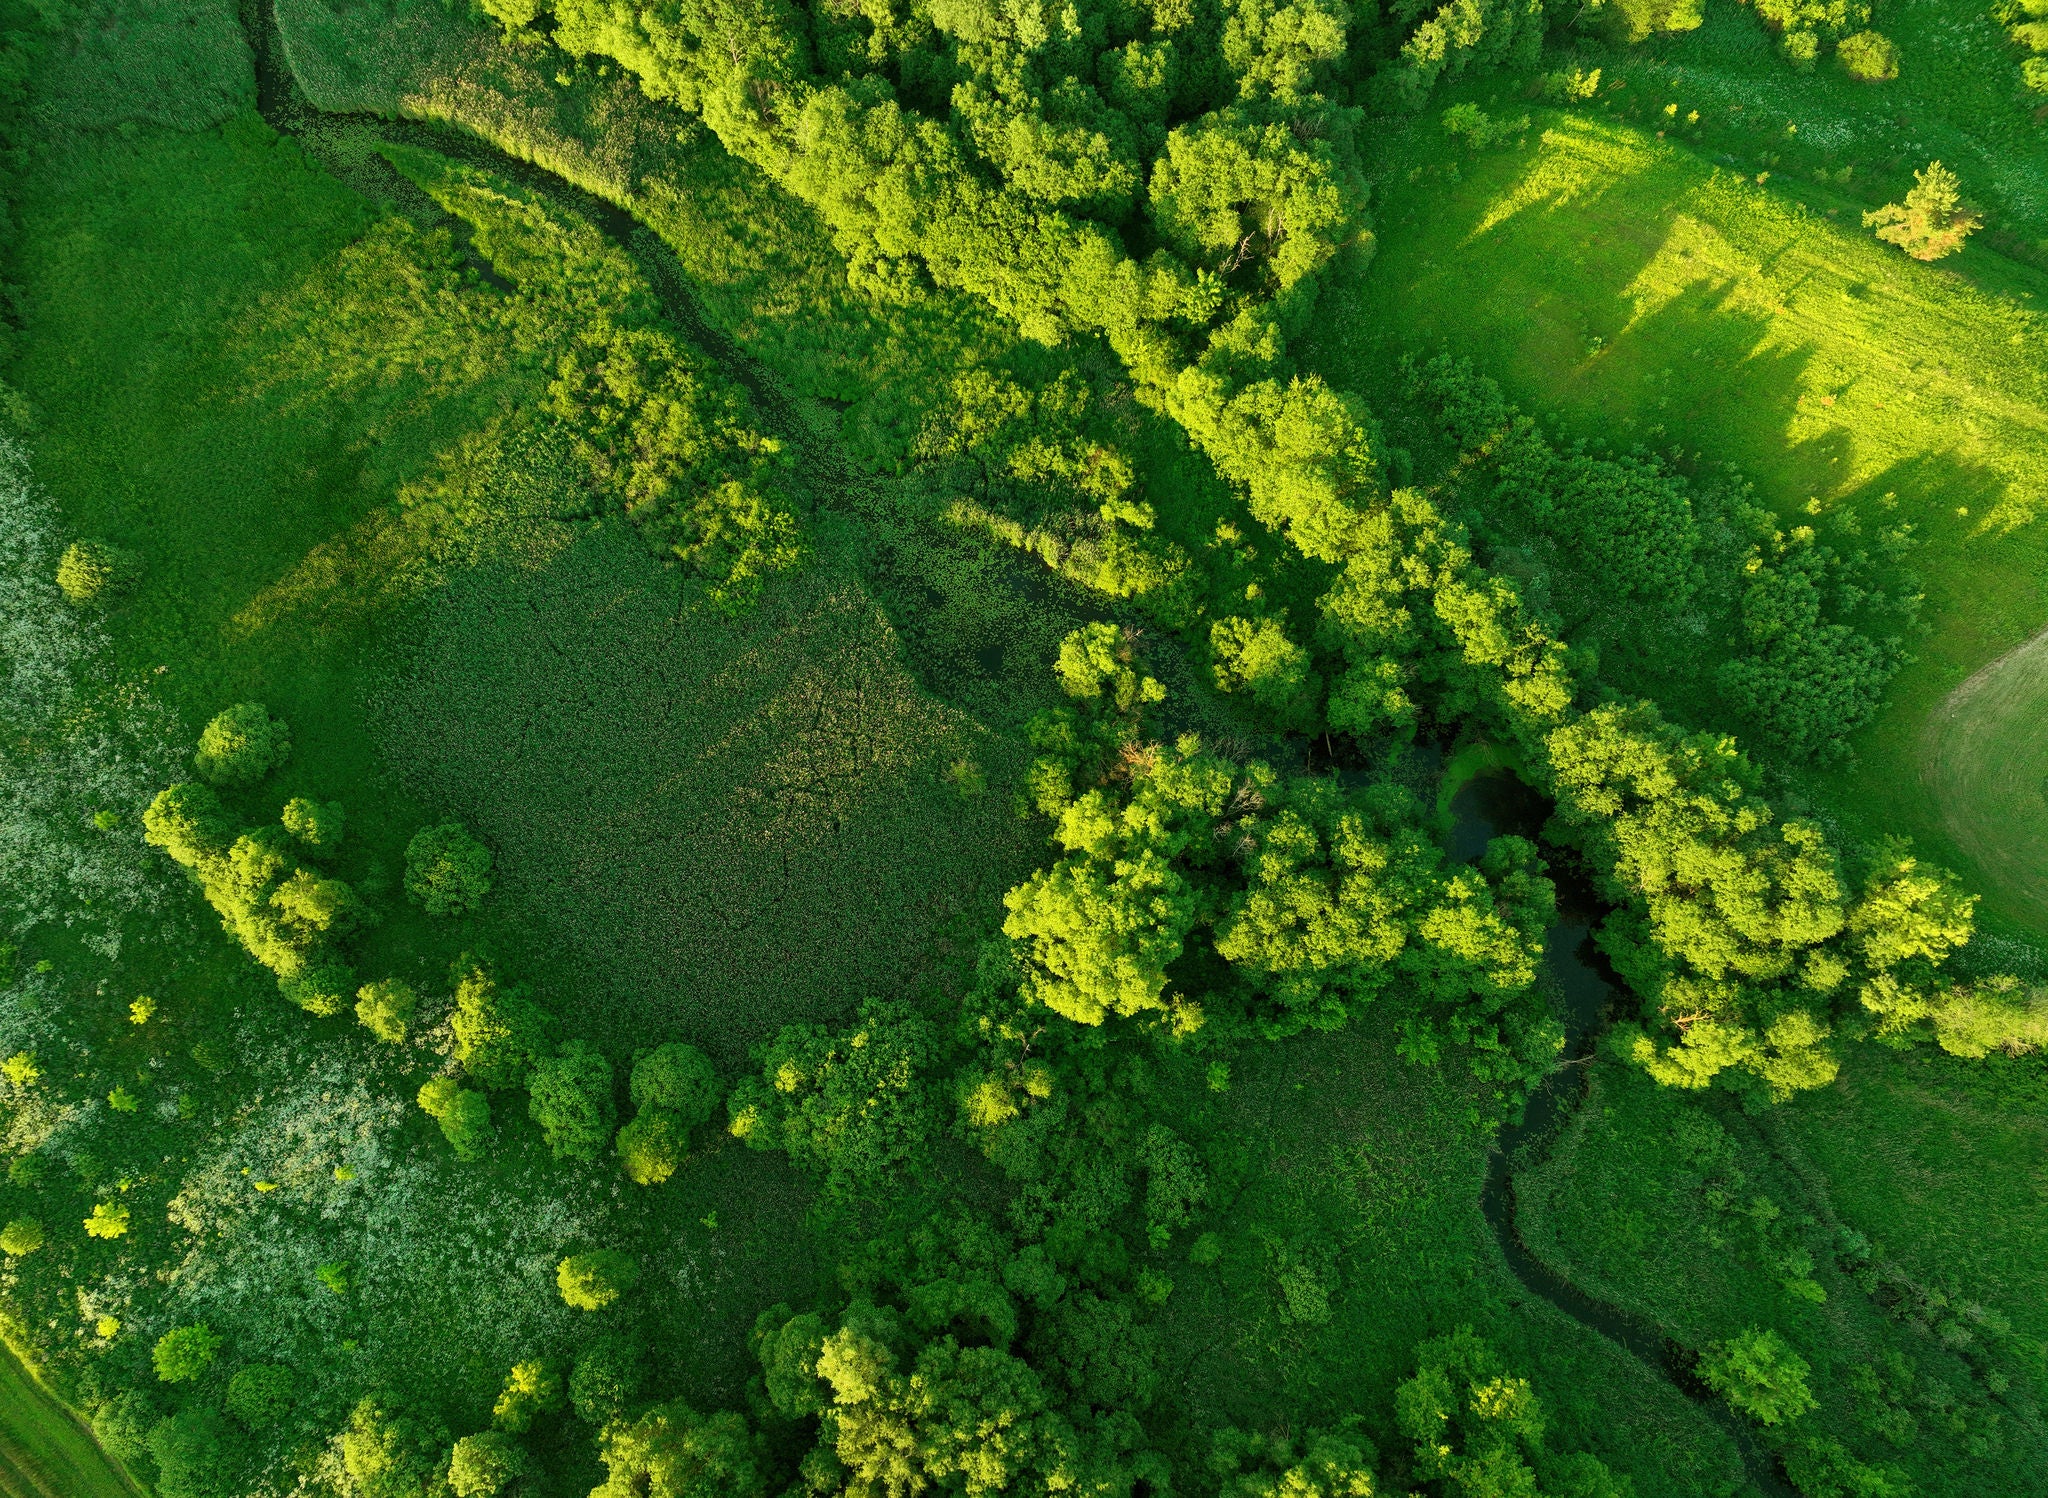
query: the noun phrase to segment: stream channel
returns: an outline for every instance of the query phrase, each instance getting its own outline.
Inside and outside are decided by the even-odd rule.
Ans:
[[[1529,1100],[1520,1123],[1502,1128],[1490,1157],[1481,1206],[1510,1270],[1528,1291],[1625,1350],[1693,1401],[1733,1439],[1752,1487],[1774,1498],[1796,1498],[1771,1453],[1693,1373],[1693,1356],[1647,1319],[1592,1297],[1537,1258],[1522,1242],[1515,1221],[1514,1169],[1536,1166],[1585,1098],[1588,1066],[1619,984],[1593,946],[1590,931],[1601,915],[1589,884],[1556,870],[1560,916],[1547,935],[1545,962],[1564,1005],[1565,1043],[1562,1061]],[[270,0],[242,11],[256,63],[259,113],[272,128],[307,142],[304,126],[358,131],[372,140],[417,145],[497,172],[562,203],[592,223],[647,271],[669,317],[748,391],[767,427],[808,461],[803,466],[843,494],[867,488],[833,442],[823,441],[767,373],[702,316],[668,248],[626,210],[457,128],[422,121],[316,111],[300,93],[286,63]],[[1549,810],[1547,802],[1508,771],[1478,774],[1458,791],[1451,804],[1453,858],[1475,860],[1494,835],[1513,834],[1536,840]],[[422,197],[394,169],[383,168],[404,199]],[[502,288],[503,280],[479,260],[478,274]]]

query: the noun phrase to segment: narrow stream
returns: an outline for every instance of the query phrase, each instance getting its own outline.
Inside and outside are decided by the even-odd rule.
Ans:
[[[1515,1171],[1535,1169],[1586,1098],[1591,1059],[1621,986],[1592,942],[1592,928],[1601,915],[1591,887],[1566,871],[1553,870],[1559,901],[1558,919],[1546,935],[1545,967],[1563,1001],[1564,1058],[1529,1100],[1520,1122],[1503,1128],[1490,1155],[1481,1208],[1511,1271],[1525,1288],[1658,1371],[1720,1425],[1736,1443],[1750,1482],[1774,1498],[1796,1498],[1773,1456],[1727,1405],[1695,1376],[1692,1353],[1645,1318],[1593,1297],[1536,1257],[1522,1241],[1516,1224]],[[1512,834],[1535,839],[1550,809],[1543,798],[1507,771],[1477,775],[1452,799],[1451,853],[1463,861],[1479,857],[1492,836]]]
[[[1629,1352],[1701,1406],[1735,1441],[1751,1484],[1773,1498],[1796,1498],[1771,1455],[1740,1420],[1692,1374],[1692,1355],[1645,1319],[1594,1298],[1541,1262],[1522,1243],[1515,1224],[1514,1167],[1534,1167],[1585,1098],[1588,1064],[1617,986],[1604,972],[1589,935],[1598,915],[1590,890],[1566,879],[1559,881],[1560,917],[1549,933],[1545,962],[1565,1003],[1565,1059],[1532,1096],[1519,1123],[1501,1131],[1489,1164],[1481,1205],[1511,1271],[1529,1291]],[[833,443],[820,437],[772,378],[700,313],[681,267],[664,244],[624,209],[454,127],[372,115],[316,113],[300,96],[282,56],[270,0],[260,0],[242,13],[256,62],[259,113],[274,130],[302,138],[305,123],[358,130],[377,140],[416,145],[498,172],[574,208],[651,274],[665,311],[692,340],[746,388],[769,428],[799,453],[813,486],[813,506],[827,499],[817,488],[855,495],[869,488]],[[1511,833],[1535,838],[1549,808],[1509,772],[1491,772],[1472,779],[1453,799],[1452,856],[1476,859],[1494,834]]]

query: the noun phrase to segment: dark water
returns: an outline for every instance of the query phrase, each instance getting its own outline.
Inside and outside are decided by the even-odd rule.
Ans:
[[[1502,1129],[1491,1157],[1481,1206],[1511,1270],[1526,1289],[1642,1360],[1700,1406],[1734,1438],[1753,1486],[1777,1498],[1796,1498],[1769,1452],[1692,1373],[1692,1355],[1646,1320],[1592,1297],[1537,1259],[1523,1244],[1516,1229],[1513,1170],[1534,1167],[1585,1098],[1587,1066],[1619,988],[1589,939],[1600,913],[1590,886],[1566,869],[1552,870],[1559,892],[1559,920],[1548,933],[1545,965],[1564,1004],[1565,1044],[1561,1062],[1530,1099],[1520,1122]],[[269,0],[244,7],[244,21],[256,58],[260,114],[279,133],[300,135],[306,125],[358,130],[378,140],[422,146],[510,177],[576,209],[648,270],[669,316],[746,388],[773,429],[801,450],[808,469],[831,485],[858,487],[835,446],[816,441],[778,385],[701,314],[683,272],[666,247],[625,210],[459,130],[418,121],[317,113],[306,104],[284,64]],[[1510,773],[1492,772],[1474,778],[1453,798],[1450,849],[1460,861],[1479,858],[1492,836],[1511,834],[1537,840],[1550,808],[1543,798]],[[383,166],[400,195],[417,195],[408,182]],[[478,274],[497,283],[496,272],[479,262]]]
[[[1568,868],[1553,868],[1559,899],[1559,918],[1546,935],[1545,967],[1563,1004],[1565,1040],[1561,1061],[1528,1101],[1520,1122],[1502,1128],[1489,1161],[1481,1207],[1511,1271],[1527,1290],[1619,1346],[1662,1375],[1713,1418],[1734,1439],[1751,1483],[1774,1498],[1796,1498],[1772,1455],[1738,1417],[1694,1375],[1692,1352],[1663,1335],[1652,1322],[1590,1295],[1538,1259],[1522,1242],[1517,1228],[1514,1173],[1537,1167],[1585,1099],[1591,1058],[1614,1004],[1625,997],[1619,982],[1593,944],[1590,933],[1601,915],[1591,885]],[[1550,809],[1543,798],[1507,772],[1493,772],[1472,779],[1453,799],[1450,847],[1454,857],[1467,861],[1480,857],[1491,837],[1511,834],[1536,840]]]

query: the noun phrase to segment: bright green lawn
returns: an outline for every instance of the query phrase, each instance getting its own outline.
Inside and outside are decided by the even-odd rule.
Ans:
[[[1390,149],[1378,212],[1381,252],[1363,279],[1332,294],[1316,359],[1334,378],[1372,390],[1399,351],[1453,348],[1502,381],[1514,399],[1574,435],[1667,448],[1739,465],[1791,524],[1810,506],[1895,494],[1899,514],[1917,526],[1931,627],[1877,722],[1857,738],[1858,762],[1822,783],[1864,832],[1908,831],[1956,862],[2002,916],[2048,925],[2048,910],[1948,841],[1920,773],[1918,733],[1936,704],[1968,674],[2048,623],[2048,277],[1974,247],[1941,267],[1915,265],[1857,228],[1854,205],[1796,203],[1642,131],[1594,117],[1540,111],[1526,143],[1476,157],[1448,145],[1427,118]],[[2048,825],[2048,799],[2028,813]]]

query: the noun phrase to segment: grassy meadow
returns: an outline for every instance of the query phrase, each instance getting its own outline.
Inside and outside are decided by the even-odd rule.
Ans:
[[[1459,348],[1564,436],[1681,453],[1686,464],[1735,464],[1790,526],[1845,502],[1913,524],[1928,627],[1878,720],[1856,739],[1854,763],[1815,780],[1815,788],[1851,827],[1905,831],[1959,867],[1996,917],[2038,928],[2048,917],[2037,890],[2001,879],[1998,856],[1952,834],[1939,782],[1926,776],[1925,726],[1949,691],[2048,622],[2048,275],[1975,246],[1941,267],[1918,266],[1860,229],[1857,202],[1802,183],[1791,194],[1724,168],[1635,124],[1539,109],[1521,142],[1475,156],[1423,118],[1385,154],[1378,253],[1369,270],[1329,305],[1316,358],[1330,374],[1366,384],[1398,352]],[[2032,838],[2048,827],[2048,797],[2011,803]],[[1524,104],[1509,93],[1492,107],[1520,112]],[[1994,752],[2025,752],[2023,736]]]

